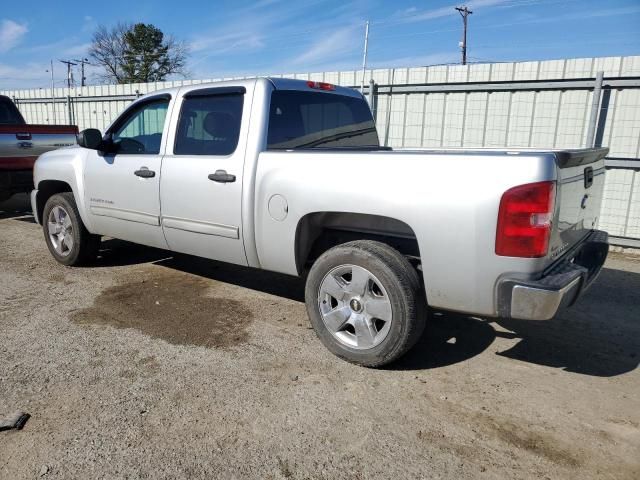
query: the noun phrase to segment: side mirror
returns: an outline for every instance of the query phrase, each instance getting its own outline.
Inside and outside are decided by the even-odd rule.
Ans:
[[[77,142],[79,146],[90,149],[95,150],[99,150],[102,144],[102,135],[100,131],[96,129],[89,128],[82,131],[77,135]]]

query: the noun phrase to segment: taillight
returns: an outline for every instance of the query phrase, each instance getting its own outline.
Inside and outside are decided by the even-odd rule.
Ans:
[[[323,90],[327,91],[331,91],[335,90],[335,85],[329,83],[312,81],[307,81],[307,86],[311,88]]]
[[[496,254],[501,256],[524,257],[529,258],[542,257],[547,254],[554,210],[555,194],[555,181],[546,181],[518,186],[505,192],[501,198],[498,217],[495,248]]]

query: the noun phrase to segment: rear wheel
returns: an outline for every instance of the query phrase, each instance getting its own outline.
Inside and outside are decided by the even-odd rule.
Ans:
[[[327,348],[339,357],[356,364],[372,367],[381,366],[392,362],[407,352],[421,336],[425,326],[424,299],[416,270],[411,265],[399,252],[385,244],[373,241],[355,241],[334,247],[323,254],[312,266],[306,284],[306,305],[311,322],[318,336]]]
[[[46,203],[42,217],[44,234],[47,245],[54,258],[61,264],[71,266],[80,265],[91,261],[96,258],[100,242],[100,237],[89,233],[83,223],[79,214],[75,200],[71,192],[65,192],[51,196]]]

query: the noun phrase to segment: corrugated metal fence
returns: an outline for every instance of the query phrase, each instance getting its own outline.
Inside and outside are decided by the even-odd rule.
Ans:
[[[591,137],[595,144],[610,147],[605,195],[599,227],[608,230],[617,244],[640,247],[640,56],[573,59],[532,62],[436,66],[369,70],[365,76],[365,89],[375,113],[380,136],[388,146],[399,147],[503,147],[572,148],[585,146]],[[110,85],[56,90],[45,89],[2,92],[14,99],[29,123],[68,123],[69,115],[82,128],[94,127],[102,130],[136,97],[161,88],[201,83],[223,79],[208,79],[122,85]],[[324,81],[346,86],[358,86],[361,80],[361,71],[282,74],[272,76]],[[595,105],[596,117],[591,120],[597,72],[604,72],[602,91]],[[590,133],[590,123],[596,126]]]

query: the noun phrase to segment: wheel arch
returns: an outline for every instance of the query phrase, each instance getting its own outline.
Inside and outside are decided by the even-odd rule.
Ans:
[[[37,184],[36,205],[35,204],[36,212],[36,217],[41,225],[43,221],[42,217],[46,203],[52,196],[59,193],[68,192],[74,193],[70,184],[61,180],[42,180]]]
[[[345,212],[327,211],[309,213],[300,218],[296,227],[295,240],[295,261],[298,274],[302,273],[312,262],[328,249],[340,244],[355,240],[376,240],[389,245],[396,249],[409,258],[419,261],[420,255],[417,237],[413,229],[403,221],[391,217],[353,212]]]

